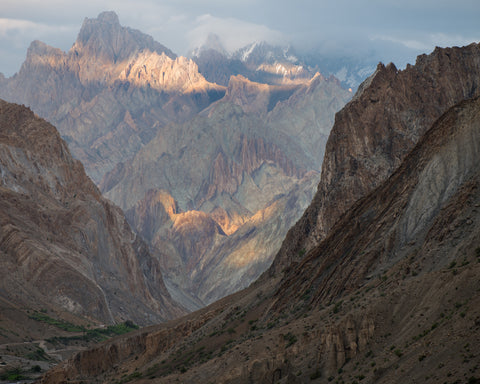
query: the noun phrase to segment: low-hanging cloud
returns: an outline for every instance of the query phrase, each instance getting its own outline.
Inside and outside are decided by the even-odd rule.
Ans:
[[[252,42],[265,41],[275,44],[280,44],[285,43],[285,37],[281,32],[273,30],[264,25],[255,24],[232,18],[221,18],[215,17],[209,14],[205,14],[196,18],[194,27],[187,34],[190,49],[198,47],[202,45],[210,34],[215,34],[219,36],[226,50],[232,52],[247,45]]]
[[[151,35],[158,41],[179,54],[184,55],[191,49],[203,44],[210,33],[218,34],[227,50],[233,51],[255,41],[265,40],[272,43],[291,43],[296,47],[322,46],[326,54],[350,55],[359,56],[374,50],[382,53],[381,58],[396,56],[412,57],[409,52],[428,51],[435,46],[465,45],[480,38],[478,31],[478,20],[480,16],[480,2],[476,0],[404,0],[373,0],[369,1],[349,0],[307,0],[300,2],[265,0],[85,0],[2,0],[0,27],[0,72],[11,75],[20,68],[22,60],[31,41],[38,40],[67,51],[73,43],[85,17],[93,18],[103,11],[111,10],[117,12],[122,25],[134,28]]]

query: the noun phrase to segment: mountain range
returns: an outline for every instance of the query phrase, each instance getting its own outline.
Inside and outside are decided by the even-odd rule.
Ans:
[[[474,383],[479,382],[480,300],[478,279],[480,264],[480,167],[480,99],[478,94],[479,44],[460,48],[437,49],[431,54],[418,57],[416,65],[399,72],[393,65],[379,65],[376,73],[362,84],[355,96],[337,115],[327,146],[317,195],[341,187],[348,199],[327,197],[328,207],[319,209],[317,196],[302,219],[290,232],[270,269],[248,288],[177,320],[131,333],[99,345],[59,365],[43,377],[42,383],[77,381],[104,383],[116,380],[125,382],[246,383],[364,382],[368,383],[443,382]],[[327,208],[335,216],[330,223],[321,212]],[[378,160],[372,164],[367,154]]]
[[[86,171],[105,195],[126,212],[128,221],[160,258],[169,291],[187,308],[194,309],[249,285],[269,266],[286,232],[298,219],[312,198],[319,175],[325,145],[335,114],[351,97],[351,93],[341,88],[337,80],[303,68],[299,60],[288,50],[257,43],[240,51],[225,62],[214,57],[206,47],[200,49],[195,60],[179,57],[147,35],[120,25],[115,12],[104,12],[94,19],[85,19],[76,41],[67,53],[37,41],[31,44],[26,59],[17,75],[0,82],[0,96],[8,101],[24,104],[57,127],[75,157],[83,163]],[[208,66],[219,76],[224,63],[230,69],[223,80],[218,77],[211,78]],[[210,60],[205,68],[205,57]]]

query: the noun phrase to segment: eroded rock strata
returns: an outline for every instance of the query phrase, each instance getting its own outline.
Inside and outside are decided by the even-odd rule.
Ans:
[[[44,377],[43,383],[55,383],[70,380],[105,382],[123,377],[140,383],[152,381],[159,383],[176,381],[206,383],[276,382],[285,383],[360,381],[374,383],[476,381],[480,375],[478,368],[479,352],[473,346],[480,344],[480,297],[478,289],[478,275],[480,271],[480,156],[480,98],[460,100],[431,124],[389,177],[347,209],[329,231],[327,237],[308,251],[291,256],[292,262],[280,273],[265,276],[247,289],[213,304],[188,318],[144,331],[153,336],[160,331],[170,330],[171,334],[210,313],[213,317],[191,333],[178,338],[175,344],[160,350],[143,345],[130,356],[111,360],[101,370],[96,366],[80,371],[80,367],[87,365],[88,353],[81,354],[59,366]],[[136,338],[138,334],[120,338],[95,349],[96,359]],[[462,55],[458,55],[457,66],[463,66]],[[374,92],[372,83],[362,92]]]
[[[71,313],[100,323],[109,324],[129,320],[145,325],[179,316],[186,312],[172,300],[163,283],[159,262],[149,251],[144,241],[132,232],[121,210],[102,197],[98,189],[87,176],[80,162],[72,158],[66,144],[52,125],[34,115],[32,111],[25,107],[0,101],[0,167],[1,171],[0,190],[0,208],[1,292],[2,299],[22,307],[38,310],[44,308]]]

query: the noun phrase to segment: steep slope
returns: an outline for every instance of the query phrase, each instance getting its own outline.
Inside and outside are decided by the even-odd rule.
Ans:
[[[426,133],[390,178],[348,210],[331,230],[327,238],[305,255],[301,262],[291,264],[282,279],[265,279],[247,289],[177,322],[147,330],[106,343],[59,366],[44,377],[43,383],[56,383],[69,380],[86,380],[99,383],[122,377],[137,383],[156,382],[238,383],[243,382],[268,383],[340,382],[393,383],[416,382],[478,382],[480,374],[478,365],[479,351],[475,347],[480,341],[480,297],[478,286],[480,263],[480,102],[479,98],[460,102],[444,114]]]
[[[182,57],[176,57],[171,51],[139,31],[121,26],[115,12],[104,12],[94,19],[85,19],[76,41],[67,54],[38,41],[32,43],[27,53],[27,57],[18,74],[0,83],[0,96],[6,100],[24,104],[55,125],[68,142],[74,156],[82,161],[86,168],[87,174],[97,182],[118,163],[131,157],[166,124],[172,121],[185,121],[225,94],[225,88],[207,82],[199,73],[195,63]]]
[[[190,273],[207,277],[198,267],[214,257],[219,266],[217,251],[223,242],[250,219],[264,210],[272,211],[273,207],[290,207],[278,230],[262,232],[280,236],[308,205],[303,196],[311,196],[300,184],[310,185],[312,179],[303,177],[310,171],[319,171],[326,139],[335,114],[351,96],[333,78],[327,79],[305,70],[290,51],[262,43],[250,46],[236,54],[249,76],[272,84],[261,84],[240,76],[229,77],[228,88],[208,82],[199,72],[193,61],[174,54],[148,36],[121,25],[114,12],[104,12],[94,19],[86,19],[72,48],[66,53],[37,41],[31,44],[25,61],[17,76],[0,81],[0,97],[30,106],[38,114],[56,125],[76,158],[82,161],[88,174],[112,200],[126,210],[131,223],[142,223],[134,229],[147,236],[150,244],[162,249],[164,265],[180,265],[174,272],[175,281],[193,282]],[[189,222],[198,222],[179,231],[170,218],[143,217],[133,211],[150,205],[147,194],[149,190],[166,192],[174,198],[180,214],[187,214]],[[278,239],[268,238],[260,251],[263,255],[262,270],[271,261],[278,247]],[[206,213],[221,228],[221,232],[211,231],[200,211]],[[200,239],[201,228],[205,230],[202,247],[186,246]],[[204,293],[212,300],[230,292],[219,289],[217,294]],[[302,204],[291,203],[287,200],[294,195]],[[181,277],[175,272],[187,268],[188,274]],[[158,229],[144,227],[147,223],[158,224]],[[238,277],[244,286],[251,282]],[[159,211],[146,209],[150,216]],[[193,292],[205,292],[194,286]],[[233,65],[231,71],[241,70]],[[214,41],[210,47],[218,49]]]
[[[142,240],[132,232],[120,210],[105,199],[87,176],[80,162],[72,158],[66,144],[53,126],[38,117],[25,107],[0,101],[0,206],[0,241],[1,267],[0,292],[1,299],[10,308],[24,313],[28,310],[47,309],[62,316],[69,313],[86,322],[109,324],[129,320],[144,325],[173,318],[185,313],[170,297],[162,280],[160,265]],[[22,337],[28,338],[34,330],[22,329]],[[23,324],[12,324],[20,329]]]
[[[269,266],[287,230],[299,217],[311,199],[326,141],[335,113],[349,99],[349,92],[341,89],[334,78],[326,79],[318,74],[306,84],[299,86],[273,86],[255,83],[241,76],[232,77],[225,97],[213,104],[191,121],[180,125],[172,124],[166,127],[130,161],[126,162],[107,174],[100,185],[105,195],[125,210],[131,224],[153,246],[160,250],[169,249],[165,256],[177,260],[164,260],[174,281],[201,299],[210,302],[247,285]],[[183,227],[180,235],[176,223],[182,214],[188,216],[191,226]],[[207,218],[198,211],[205,213],[221,228],[213,231],[213,223],[206,225]],[[164,205],[164,193],[168,194],[173,201]],[[184,246],[183,241],[202,245],[196,246]],[[265,232],[259,228],[265,224]],[[164,214],[169,210],[175,214]]]
[[[386,66],[379,65],[376,72],[361,86],[353,99],[341,112],[336,115],[335,124],[326,146],[324,161],[322,165],[322,178],[312,204],[295,227],[291,229],[276,260],[277,267],[271,271],[277,272],[284,268],[300,251],[310,249],[326,236],[333,225],[354,202],[377,186],[392,173],[426,130],[442,113],[461,100],[479,95],[480,45],[473,44],[463,48],[437,48],[432,54],[419,56],[415,66],[408,66],[404,71],[398,71],[392,63]]]

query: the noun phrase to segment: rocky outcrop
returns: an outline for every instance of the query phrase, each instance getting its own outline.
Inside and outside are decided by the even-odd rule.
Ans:
[[[145,243],[132,232],[121,211],[102,197],[99,191],[86,175],[80,162],[72,158],[66,144],[52,125],[37,117],[26,107],[0,101],[0,249],[2,254],[1,283],[2,300],[12,300],[19,305],[36,310],[46,308],[76,315],[97,322],[109,324],[130,319],[140,324],[149,324],[179,316],[186,312],[172,300],[163,283],[159,262],[149,251]]]
[[[272,274],[278,272],[299,254],[300,250],[309,250],[325,237],[334,224],[351,205],[374,188],[391,175],[426,130],[449,108],[464,99],[477,96],[479,92],[479,78],[480,46],[475,44],[462,48],[436,49],[432,54],[419,56],[415,66],[408,66],[404,71],[398,71],[393,64],[386,65],[379,64],[377,70],[359,89],[352,101],[340,112],[336,115],[335,123],[326,146],[324,161],[322,165],[322,177],[312,204],[295,227],[289,232],[272,270]]]

